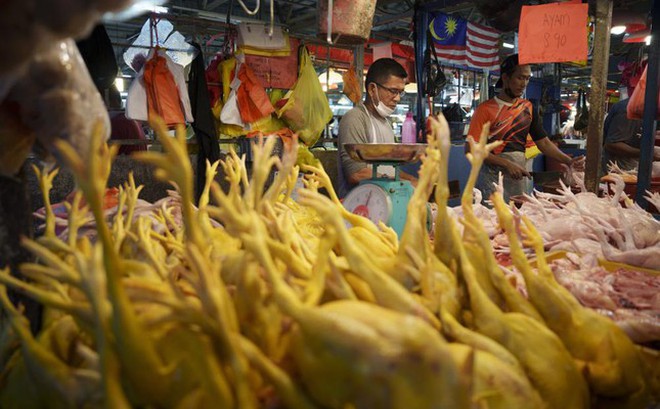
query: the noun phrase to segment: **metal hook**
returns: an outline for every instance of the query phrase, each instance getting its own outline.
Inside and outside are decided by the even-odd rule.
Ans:
[[[276,0],[270,0],[270,18],[269,37],[272,39],[273,34],[274,30],[274,1]]]
[[[326,40],[328,44],[333,45],[332,38],[332,24],[333,4],[333,0],[328,0],[328,6],[327,27],[327,35]]]
[[[249,10],[242,0],[238,0],[239,3],[245,12],[249,15],[254,15],[259,11],[260,5],[260,0],[257,0],[256,3],[255,8],[253,11]]]

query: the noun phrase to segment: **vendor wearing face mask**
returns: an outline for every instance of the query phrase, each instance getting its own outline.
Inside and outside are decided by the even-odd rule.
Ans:
[[[356,185],[361,181],[372,177],[372,169],[370,165],[351,159],[342,146],[348,143],[395,143],[395,136],[388,118],[394,111],[404,92],[405,82],[407,74],[404,68],[396,61],[390,58],[383,58],[375,61],[370,67],[365,80],[366,97],[364,103],[359,103],[343,116],[339,124],[339,148],[340,160],[339,195],[343,197]],[[394,168],[379,165],[378,172],[394,177]],[[416,181],[413,176],[400,172],[401,179]]]
[[[504,199],[507,203],[510,197],[525,193],[525,177],[531,177],[525,165],[525,148],[527,136],[529,133],[541,152],[569,166],[573,159],[562,152],[550,141],[542,127],[541,122],[530,101],[522,98],[531,76],[531,69],[529,65],[518,65],[518,55],[514,54],[506,58],[500,65],[502,88],[498,95],[478,106],[471,120],[468,134],[478,141],[485,123],[490,122],[490,131],[487,142],[500,141],[504,142],[487,157],[480,172],[476,187],[482,191],[484,198],[489,198],[495,189],[494,184],[498,182],[499,173],[503,173]]]

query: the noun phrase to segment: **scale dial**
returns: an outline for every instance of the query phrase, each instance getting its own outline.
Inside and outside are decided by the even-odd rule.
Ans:
[[[391,217],[392,213],[392,202],[387,192],[377,185],[369,183],[365,183],[356,187],[348,193],[343,202],[344,207],[349,211],[367,218],[377,225],[379,221],[387,224]]]

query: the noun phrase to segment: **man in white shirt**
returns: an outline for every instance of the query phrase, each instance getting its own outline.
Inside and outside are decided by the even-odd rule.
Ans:
[[[405,83],[407,76],[405,69],[396,61],[390,58],[383,58],[375,61],[370,67],[365,80],[366,95],[364,103],[359,103],[343,116],[339,124],[339,152],[340,156],[339,177],[339,196],[344,197],[351,188],[355,186],[361,181],[372,177],[372,170],[371,166],[363,162],[356,161],[350,158],[343,145],[349,143],[395,143],[395,138],[391,123],[387,119],[394,111],[404,92]],[[393,168],[379,167],[379,172],[394,177]],[[400,178],[415,181],[414,177],[400,171]]]

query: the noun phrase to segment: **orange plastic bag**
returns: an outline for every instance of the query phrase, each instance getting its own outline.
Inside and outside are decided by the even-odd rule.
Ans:
[[[284,97],[288,100],[278,112],[278,116],[284,119],[293,131],[298,132],[299,139],[309,146],[313,146],[317,141],[326,125],[332,118],[332,114],[327,97],[324,93],[306,48],[301,45],[299,53],[299,59],[300,63],[298,80],[290,92]]]
[[[184,114],[181,105],[180,97],[178,88],[174,78],[167,65],[167,61],[161,56],[156,53],[145,65],[143,77],[147,93],[148,116],[150,120],[156,116],[161,117],[167,125],[185,124]]]
[[[252,123],[272,114],[275,110],[265,90],[251,68],[248,67],[244,62],[240,68],[238,73],[238,77],[241,83],[237,91],[237,95],[238,105],[243,122],[248,123]]]
[[[359,103],[362,98],[362,93],[356,73],[355,65],[351,64],[350,68],[342,75],[343,81],[343,93],[355,104]]]
[[[245,124],[246,127],[225,123],[220,120],[222,111],[229,98],[231,91],[230,85],[234,77],[237,59],[233,57],[220,63],[218,67],[222,80],[223,88],[223,92],[222,97],[218,99],[212,109],[213,114],[216,120],[216,126],[219,134],[233,137],[245,135],[251,132],[259,132],[268,133],[280,130],[286,126],[283,121],[270,114],[263,117],[254,122]],[[268,97],[270,102],[271,110],[274,103],[281,98],[281,93],[277,90],[273,90]]]
[[[631,96],[627,106],[627,115],[628,119],[642,119],[643,115],[646,89],[646,85],[648,65],[643,72],[641,77]],[[656,119],[660,121],[660,92],[658,92],[658,102],[656,115]]]

